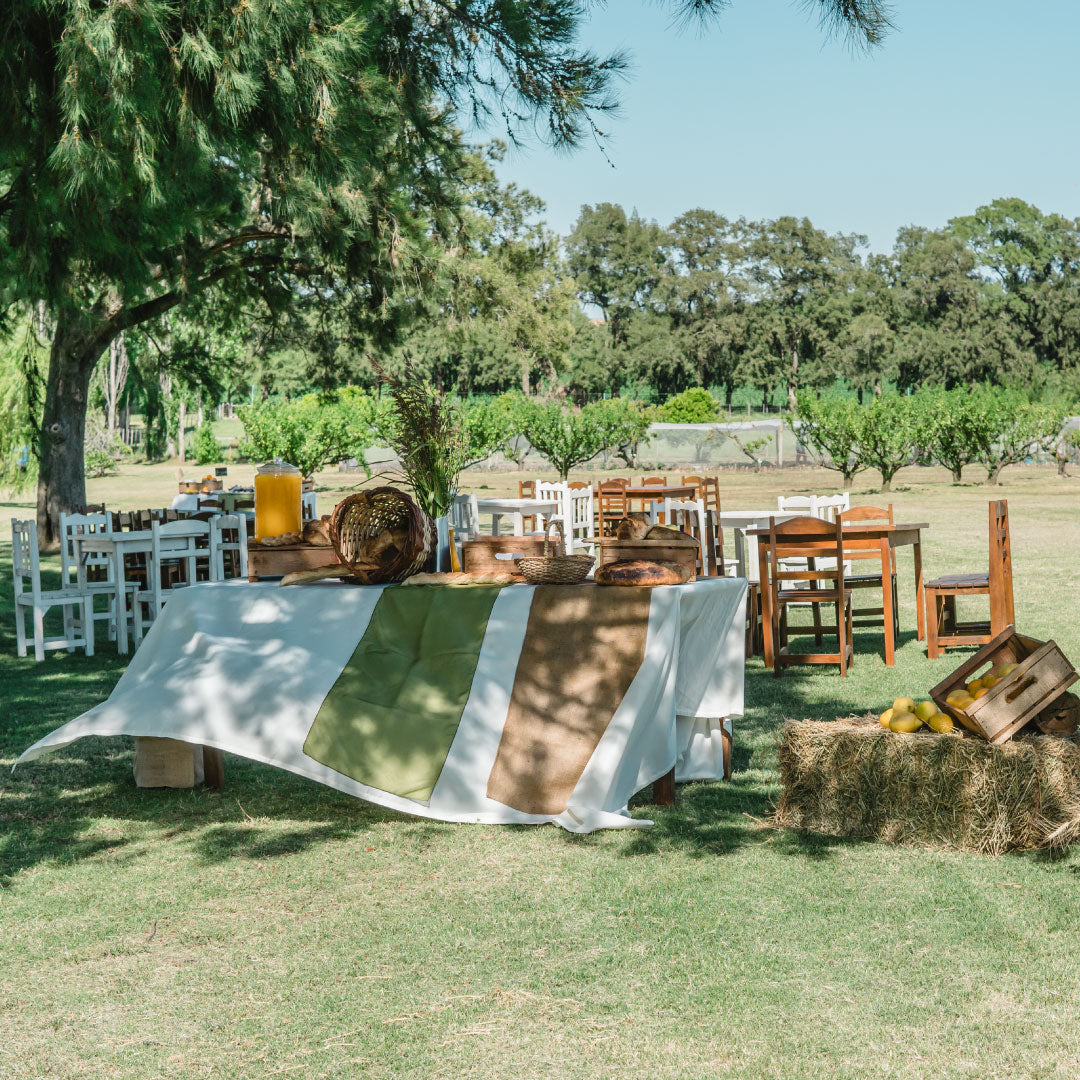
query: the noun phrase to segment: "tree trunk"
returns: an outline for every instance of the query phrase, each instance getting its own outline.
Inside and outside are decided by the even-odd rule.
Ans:
[[[797,411],[797,398],[799,361],[799,357],[797,347],[792,347],[792,358],[791,371],[787,387],[788,409],[791,413]]]
[[[88,388],[93,371],[105,347],[83,328],[75,326],[70,315],[60,315],[58,319],[51,346],[47,387],[43,411],[37,496],[37,522],[39,543],[42,548],[55,548],[59,541],[59,514],[84,507],[86,500],[84,449]]]
[[[1000,463],[988,466],[988,472],[986,482],[987,486],[993,486],[1000,485],[1000,475],[1003,467]]]
[[[960,484],[962,481],[962,466],[951,469],[952,479],[954,484]]]
[[[883,473],[882,478],[881,492],[891,492],[891,476],[887,477]]]
[[[186,461],[186,441],[185,437],[186,417],[186,402],[182,397],[179,403],[177,438],[178,454],[179,462],[183,465]]]
[[[523,367],[521,373],[520,384],[522,393],[527,397],[530,395],[530,373],[528,367]]]

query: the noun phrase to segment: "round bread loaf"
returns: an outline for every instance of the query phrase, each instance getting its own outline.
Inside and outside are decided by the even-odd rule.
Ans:
[[[596,570],[594,576],[595,583],[603,585],[652,586],[681,584],[689,581],[692,573],[690,568],[682,564],[664,561],[630,560],[623,560],[605,564]]]

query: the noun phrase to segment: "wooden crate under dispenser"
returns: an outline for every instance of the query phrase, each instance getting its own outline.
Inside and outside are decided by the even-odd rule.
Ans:
[[[681,539],[677,536],[655,540],[636,539],[632,540],[622,540],[612,537],[602,537],[597,541],[600,550],[599,565],[605,565],[616,561],[639,560],[654,562],[671,562],[687,567],[690,572],[690,581],[695,580],[700,547],[698,541],[692,538]]]
[[[513,555],[536,557],[543,555],[544,536],[496,536],[479,538],[462,542],[462,570],[466,572],[487,573],[511,573],[523,580]],[[558,555],[564,554],[562,540],[556,536],[551,543],[551,554]]]
[[[1054,641],[1047,642],[1017,634],[1010,625],[931,690],[931,696],[941,711],[950,714],[969,730],[996,744],[1005,742],[1058,698],[1080,677]],[[1018,666],[987,692],[964,710],[947,704],[946,698],[953,691],[964,688],[966,683],[1003,663],[1013,663]]]
[[[269,546],[250,541],[248,547],[248,578],[251,582],[267,579],[280,578],[295,571],[308,570],[339,563],[339,559],[333,547],[304,544]]]

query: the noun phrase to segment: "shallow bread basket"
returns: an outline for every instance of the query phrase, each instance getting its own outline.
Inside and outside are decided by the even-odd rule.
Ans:
[[[527,556],[515,560],[518,570],[529,584],[579,584],[585,580],[594,563],[594,557],[586,555],[551,555],[551,530],[557,530],[560,536],[564,535],[559,521],[552,521],[544,545],[544,554],[540,556]]]
[[[393,487],[379,487],[348,496],[337,505],[331,514],[328,531],[331,543],[340,561],[350,572],[350,576],[364,584],[383,584],[398,581],[418,572],[435,549],[436,537],[435,527],[430,517],[420,509],[408,494]],[[404,530],[404,540],[399,544],[388,545],[375,559],[371,557],[370,542],[391,530]]]

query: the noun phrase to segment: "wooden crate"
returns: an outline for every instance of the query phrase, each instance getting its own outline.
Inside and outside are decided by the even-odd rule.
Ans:
[[[135,737],[134,777],[137,786],[144,788],[190,788],[203,783],[204,775],[203,750],[201,746],[170,738],[150,737]]]
[[[668,540],[621,540],[611,537],[601,537],[598,542],[600,549],[599,565],[602,566],[616,561],[639,560],[654,562],[671,562],[690,568],[690,582],[696,579],[697,562],[701,548],[696,540]]]
[[[953,716],[969,730],[996,744],[1006,742],[1029,721],[1057,699],[1079,676],[1054,641],[1044,642],[1018,634],[1010,625],[931,690],[931,697],[941,710]],[[1016,663],[1017,668],[966,709],[958,709],[948,704],[946,698],[953,691],[964,687],[966,683],[1003,663]]]
[[[303,544],[275,546],[266,546],[252,541],[248,547],[249,581],[278,578],[295,571],[312,569],[340,563],[333,547]]]
[[[462,542],[462,569],[466,572],[499,573],[511,573],[524,580],[518,571],[516,562],[511,558],[498,558],[499,555],[510,556],[517,554],[531,557],[543,555],[544,538],[540,536],[499,536],[479,538]],[[557,555],[564,554],[562,540],[556,537],[551,542],[551,553]]]

